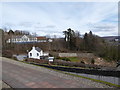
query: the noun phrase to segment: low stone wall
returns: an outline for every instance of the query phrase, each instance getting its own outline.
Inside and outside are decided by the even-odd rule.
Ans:
[[[59,55],[58,53],[59,57],[77,57],[77,53],[59,53]]]
[[[93,53],[58,53],[58,56],[61,57],[76,57],[87,58],[91,58],[95,57]]]
[[[96,56],[92,53],[77,53],[78,58],[79,57],[86,58],[94,58]]]

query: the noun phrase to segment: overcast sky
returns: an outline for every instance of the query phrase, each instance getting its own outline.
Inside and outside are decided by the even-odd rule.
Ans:
[[[94,34],[101,36],[105,36],[118,35],[118,3],[116,2],[3,2],[1,7],[0,8],[2,8],[2,14],[0,14],[2,17],[2,23],[0,23],[0,28],[4,28],[7,27],[8,29],[10,28],[14,30],[24,30],[32,32],[36,32],[39,36],[51,35],[55,35],[58,37],[64,36],[63,35],[63,31],[68,29],[69,28],[74,29],[72,30],[78,31],[82,34],[91,30]]]

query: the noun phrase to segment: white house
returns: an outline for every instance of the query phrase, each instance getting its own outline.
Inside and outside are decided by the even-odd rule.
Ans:
[[[52,39],[49,39],[44,36],[34,37],[36,36],[26,35],[16,35],[12,36],[9,40],[8,38],[7,43],[26,43],[39,42],[52,42]]]
[[[23,43],[26,42],[24,43],[29,42],[37,42],[37,38],[29,35],[18,35],[20,36],[16,35],[18,36],[12,36],[9,40],[8,38],[7,43]]]
[[[42,51],[39,47],[35,47],[33,46],[31,51],[29,52],[28,53],[28,58],[30,58],[41,59],[41,58],[49,55],[49,53],[44,53],[43,50]]]

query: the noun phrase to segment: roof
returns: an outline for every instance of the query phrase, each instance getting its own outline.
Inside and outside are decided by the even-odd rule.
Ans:
[[[46,37],[42,36],[37,37],[38,40],[46,40]]]
[[[17,38],[22,38],[23,36],[27,36],[29,38],[34,38],[34,36],[28,35],[16,35],[11,37],[14,39]]]
[[[36,49],[39,53],[41,50],[39,47],[35,47],[35,51]]]

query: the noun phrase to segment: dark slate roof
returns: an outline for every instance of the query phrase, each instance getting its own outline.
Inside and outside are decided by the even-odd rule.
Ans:
[[[41,50],[39,47],[35,47],[35,51],[36,49],[39,53]]]

